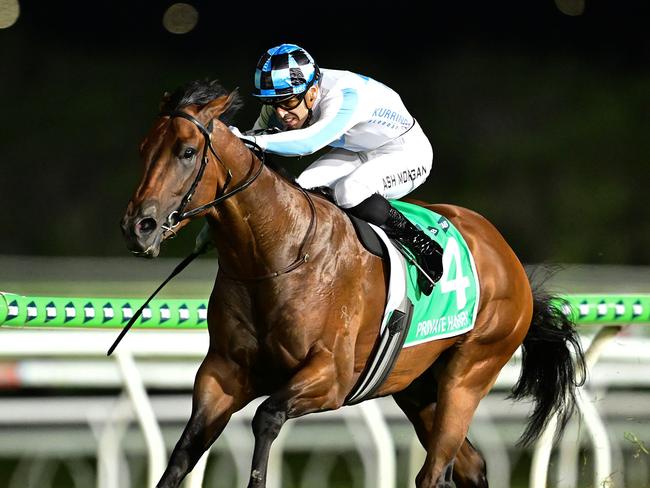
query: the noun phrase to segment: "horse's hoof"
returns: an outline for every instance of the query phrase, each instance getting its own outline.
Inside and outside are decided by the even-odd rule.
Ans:
[[[423,475],[416,477],[416,486],[419,488],[454,488],[454,483],[443,475],[435,483],[430,475]]]

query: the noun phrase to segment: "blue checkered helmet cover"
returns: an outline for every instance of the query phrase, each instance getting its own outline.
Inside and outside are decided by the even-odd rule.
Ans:
[[[318,73],[318,69],[311,55],[305,50],[294,44],[283,44],[272,48],[262,55],[256,67],[254,83],[254,96],[262,98],[272,98],[289,97],[303,92],[312,85]]]

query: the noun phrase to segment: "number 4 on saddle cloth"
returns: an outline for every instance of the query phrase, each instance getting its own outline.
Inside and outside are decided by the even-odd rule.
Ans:
[[[391,199],[391,204],[417,226],[438,242],[443,249],[443,275],[429,296],[420,293],[418,286],[418,270],[411,257],[402,253],[403,246],[396,247],[381,229],[370,224],[362,225],[371,227],[384,245],[384,258],[390,263],[390,276],[386,307],[381,326],[379,344],[356,385],[346,400],[346,404],[358,403],[371,396],[389,375],[402,349],[426,342],[462,334],[472,329],[474,325],[479,301],[479,283],[473,257],[462,235],[445,217],[421,206]],[[353,218],[358,234],[363,235],[358,222]]]

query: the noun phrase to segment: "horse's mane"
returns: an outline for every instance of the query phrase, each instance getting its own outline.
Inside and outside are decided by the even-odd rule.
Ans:
[[[190,105],[205,105],[211,101],[221,96],[230,94],[217,80],[204,79],[191,81],[178,88],[172,93],[167,92],[164,96],[160,107],[162,112],[176,111]],[[243,101],[239,94],[235,93],[233,100],[229,107],[219,118],[224,124],[229,125],[232,121],[233,116],[243,105]]]
[[[210,80],[206,79],[190,81],[178,88],[172,93],[167,92],[164,96],[160,108],[162,112],[171,112],[179,110],[190,105],[204,105],[221,96],[230,94],[217,80]],[[225,125],[230,125],[235,114],[243,105],[243,101],[239,93],[235,93],[233,100],[230,106],[219,118]],[[296,178],[274,158],[269,158],[267,153],[266,162],[267,166],[293,185],[297,185]]]

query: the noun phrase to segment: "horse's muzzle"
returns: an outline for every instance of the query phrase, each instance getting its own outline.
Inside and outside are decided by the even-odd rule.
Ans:
[[[160,251],[160,245],[162,241],[163,231],[157,217],[156,206],[150,206],[146,208],[135,209],[134,212],[130,205],[121,222],[121,229],[128,249],[135,255],[152,258],[157,257]]]

